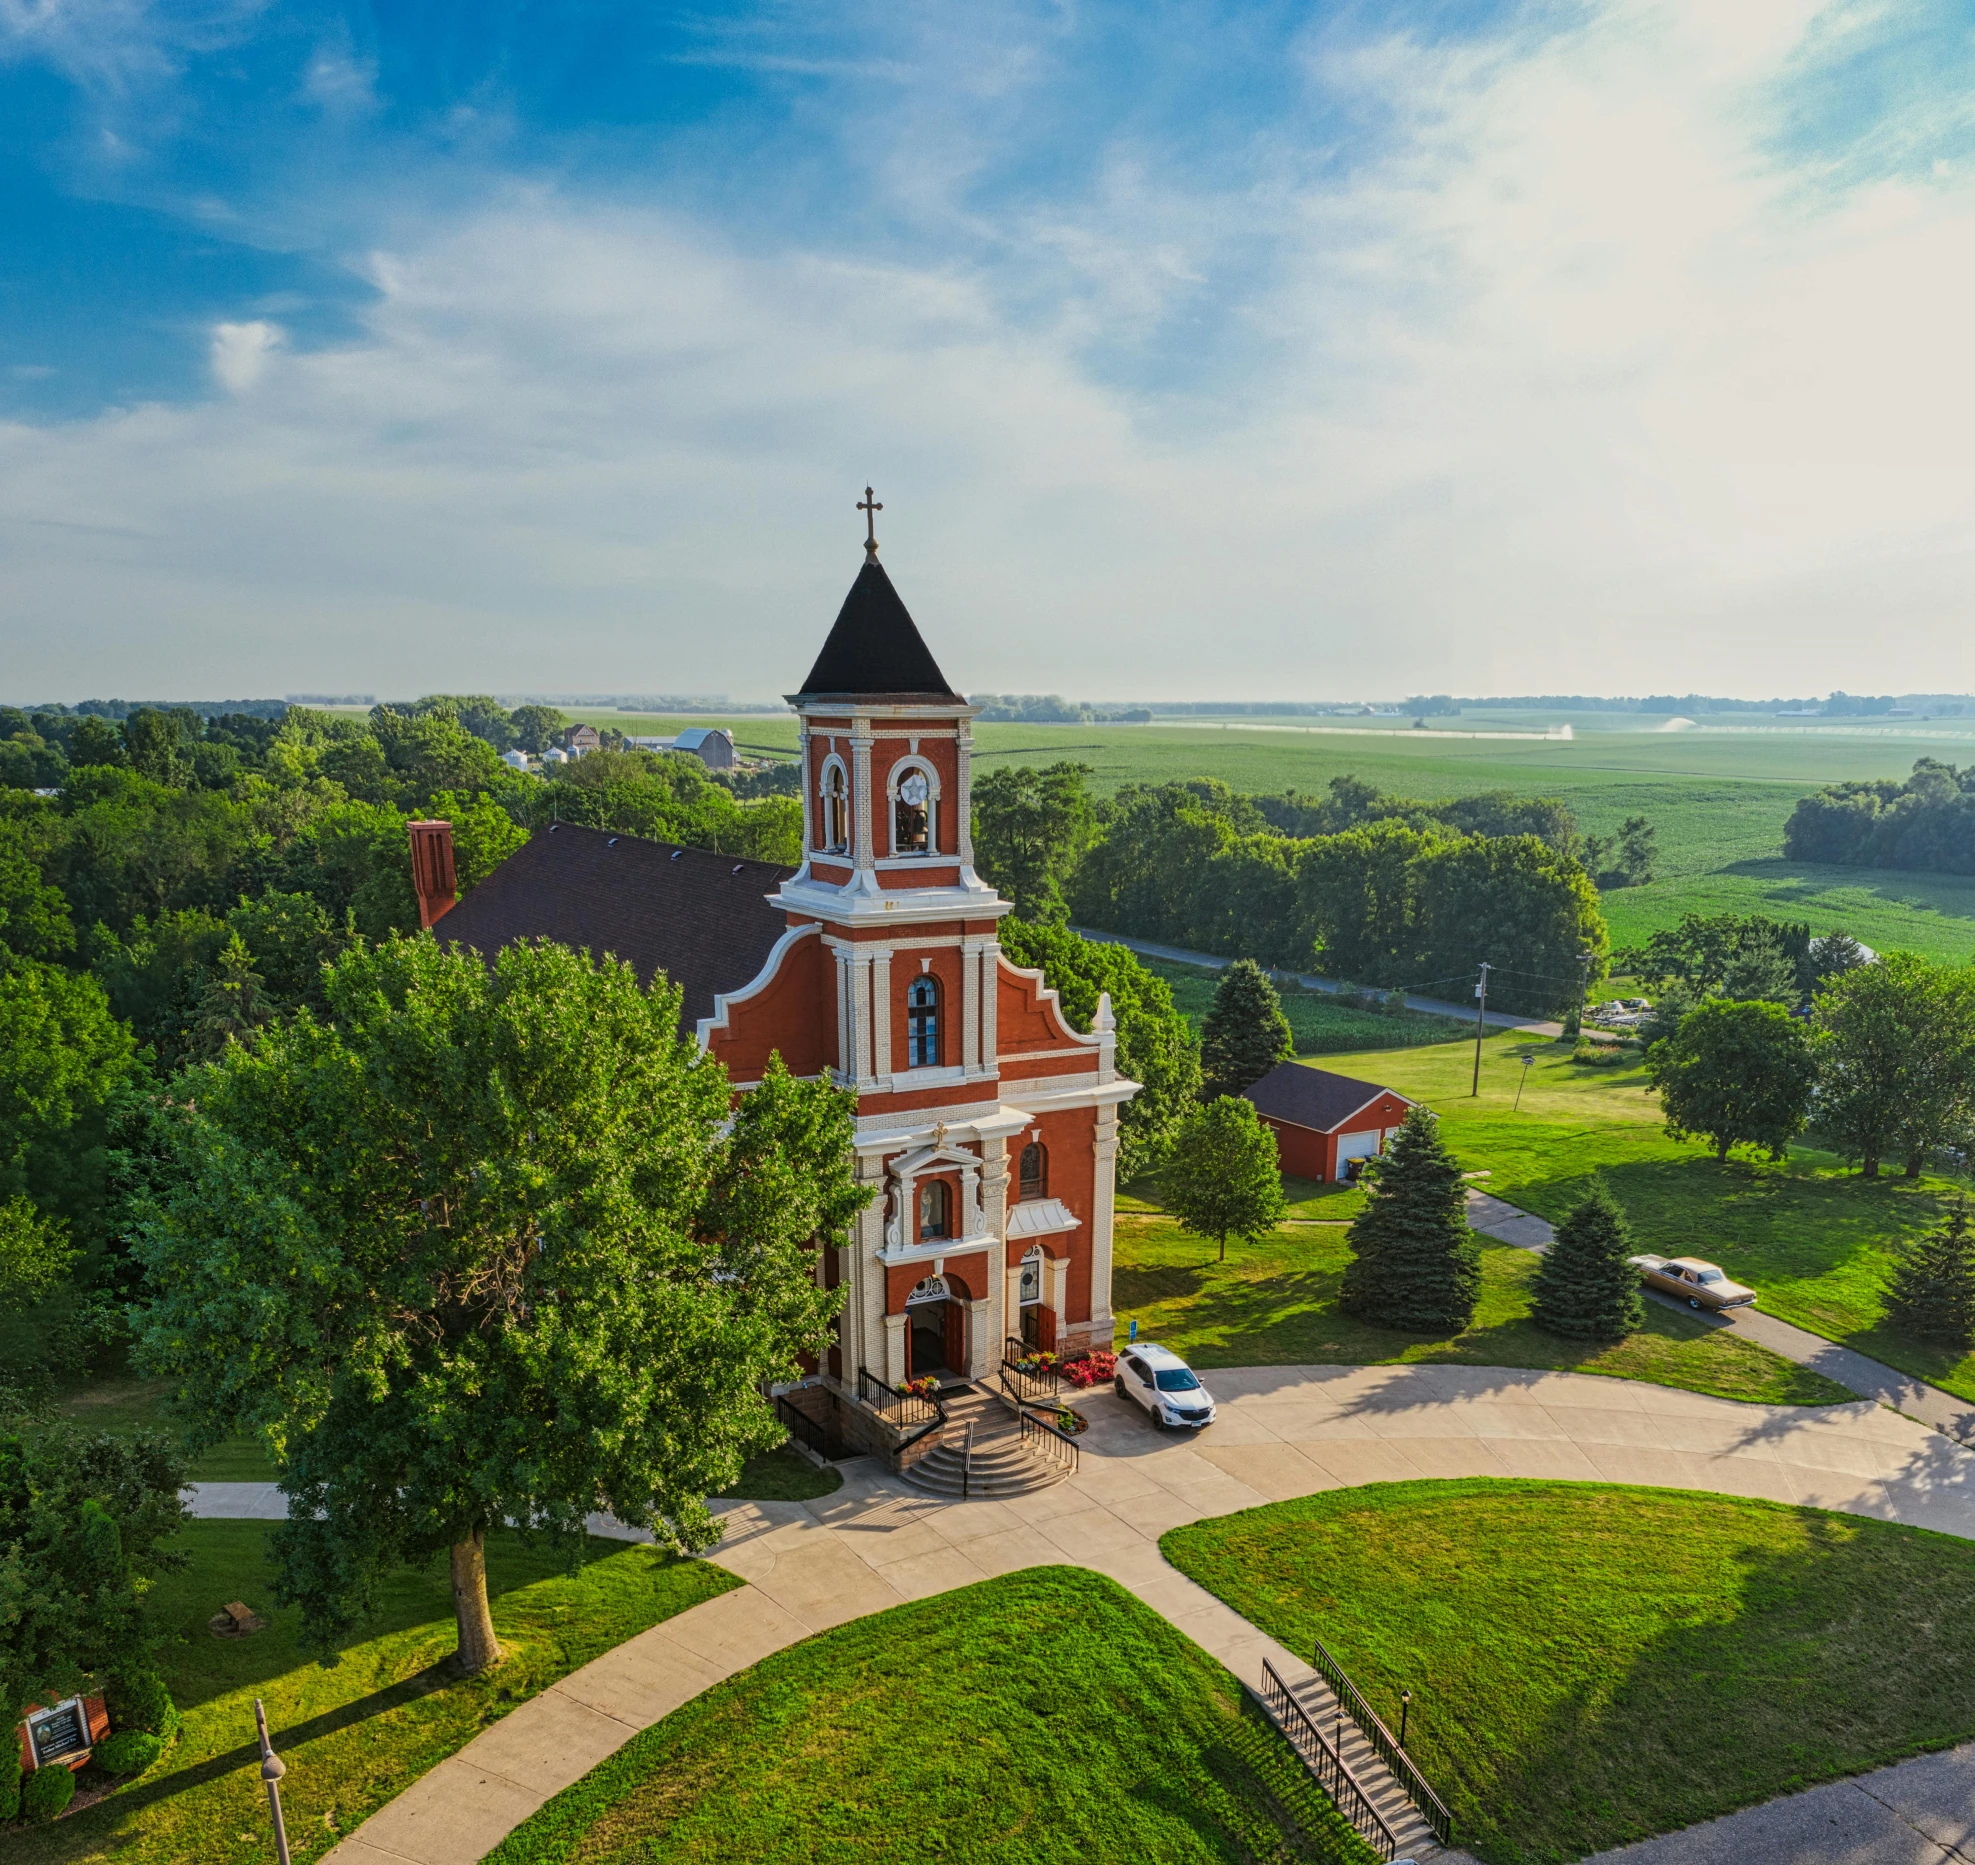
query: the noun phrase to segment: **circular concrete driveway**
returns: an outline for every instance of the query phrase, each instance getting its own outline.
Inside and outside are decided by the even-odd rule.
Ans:
[[[1606,1377],[1481,1367],[1337,1367],[1227,1368],[1202,1375],[1219,1404],[1219,1422],[1197,1437],[1166,1436],[1106,1388],[1076,1399],[1090,1420],[1077,1477],[1026,1497],[954,1502],[916,1492],[862,1459],[847,1466],[844,1487],[817,1502],[722,1504],[728,1534],[711,1558],[750,1583],[643,1633],[519,1707],[382,1809],[328,1856],[344,1865],[455,1865],[483,1856],[507,1830],[642,1728],[720,1679],[809,1634],[860,1616],[1034,1564],[1073,1563],[1111,1575],[1253,1686],[1266,1656],[1294,1682],[1308,1666],[1163,1561],[1156,1541],[1171,1526],[1317,1491],[1379,1481],[1476,1476],[1572,1479],[1692,1488],[1842,1510],[1975,1538],[1975,1455],[1938,1433],[1867,1401],[1826,1407],[1756,1406]],[[278,1513],[279,1507],[228,1510],[217,1486],[206,1486],[197,1513]]]

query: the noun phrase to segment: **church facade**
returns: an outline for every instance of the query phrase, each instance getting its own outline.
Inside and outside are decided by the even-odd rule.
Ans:
[[[818,1277],[847,1294],[824,1372],[853,1388],[862,1370],[890,1385],[929,1376],[948,1382],[990,1378],[1011,1338],[1067,1356],[1112,1341],[1111,1260],[1118,1112],[1138,1086],[1118,1075],[1108,999],[1087,1034],[1072,1028],[1041,974],[1009,963],[995,933],[1009,906],[974,873],[971,839],[971,707],[946,681],[878,558],[875,542],[793,706],[801,727],[804,860],[794,870],[565,825],[542,831],[454,906],[449,849],[434,848],[441,824],[413,826],[422,911],[442,939],[490,954],[514,938],[544,936],[628,961],[646,984],[662,972],[684,991],[683,1021],[744,1094],[777,1053],[794,1074],[830,1079],[854,1094],[856,1173],[875,1193],[847,1247],[819,1252]]]

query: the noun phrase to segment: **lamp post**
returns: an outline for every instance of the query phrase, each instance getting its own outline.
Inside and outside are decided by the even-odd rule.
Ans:
[[[1400,1694],[1401,1706],[1401,1725],[1399,1744],[1401,1750],[1405,1751],[1409,1713],[1412,1696],[1410,1689],[1402,1689]]]
[[[280,1799],[279,1784],[285,1773],[285,1765],[272,1749],[263,1703],[258,1697],[255,1701],[255,1714],[258,1739],[262,1755],[261,1777],[266,1786],[273,1825],[279,1865],[292,1865]]]

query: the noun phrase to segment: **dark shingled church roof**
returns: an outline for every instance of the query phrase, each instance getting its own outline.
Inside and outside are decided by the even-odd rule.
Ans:
[[[863,566],[798,697],[923,697],[949,703],[965,703],[948,685],[883,567],[871,556]]]
[[[794,869],[565,824],[536,830],[528,842],[462,898],[435,926],[435,936],[489,957],[521,937],[544,937],[628,962],[644,986],[660,971],[683,990],[682,1030],[712,1014],[715,994],[737,990],[757,976],[788,920],[765,900]]]
[[[1247,1089],[1244,1094],[1259,1113],[1316,1131],[1329,1132],[1381,1094],[1396,1092],[1375,1084],[1291,1062],[1283,1062]]]

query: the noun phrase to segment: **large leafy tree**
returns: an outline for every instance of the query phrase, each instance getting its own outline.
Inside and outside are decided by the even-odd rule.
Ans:
[[[1073,1027],[1088,1033],[1102,993],[1111,996],[1117,1036],[1116,1061],[1120,1073],[1141,1084],[1141,1092],[1120,1109],[1117,1175],[1125,1183],[1163,1163],[1182,1124],[1194,1110],[1201,1080],[1198,1046],[1174,1004],[1169,987],[1124,946],[1086,939],[1062,926],[1031,926],[1011,917],[1000,924],[999,937],[1004,953],[1015,965],[1041,970]]]
[[[1815,998],[1818,1071],[1816,1122],[1818,1136],[1847,1158],[1860,1160],[1864,1177],[1877,1176],[1882,1159],[1904,1159],[1907,1177],[1918,1176],[1930,1146],[1965,1144],[1975,1125],[1975,973],[1933,965],[1913,954],[1894,953],[1876,963],[1854,967],[1835,975]]]
[[[1674,1035],[1652,1045],[1647,1054],[1648,1076],[1660,1095],[1666,1131],[1674,1138],[1706,1137],[1720,1161],[1737,1145],[1756,1145],[1778,1159],[1805,1126],[1813,1084],[1813,1057],[1808,1031],[1781,1005],[1770,1001],[1710,999],[1689,1012]]]
[[[1067,917],[1062,884],[1090,837],[1091,807],[1086,785],[1090,767],[1070,760],[1039,768],[1026,765],[1004,766],[980,773],[973,782],[974,852],[979,872],[1013,902],[1017,916],[1034,924],[1059,924]]]
[[[1347,1235],[1354,1255],[1344,1274],[1340,1300],[1348,1313],[1390,1328],[1442,1336],[1461,1332],[1471,1324],[1480,1286],[1480,1248],[1465,1216],[1465,1186],[1459,1166],[1445,1148],[1432,1112],[1415,1104],[1371,1174],[1368,1201]]]
[[[461,1667],[475,1671],[498,1659],[484,1580],[485,1533],[506,1520],[573,1534],[594,1509],[652,1529],[665,1546],[703,1550],[720,1532],[704,1503],[779,1433],[761,1389],[822,1348],[839,1296],[818,1287],[812,1243],[838,1234],[865,1198],[850,1179],[851,1112],[837,1090],[793,1080],[777,1064],[731,1118],[725,1073],[677,1033],[677,989],[640,990],[628,968],[546,943],[511,946],[490,966],[419,936],[347,954],[326,977],[330,1023],[304,1013],[186,1074],[164,1123],[168,1160],[137,1214],[135,1249],[150,1279],[137,1350],[144,1365],[172,1381],[201,1442],[244,1430],[259,1435],[279,1464],[291,1513],[276,1537],[282,1598],[300,1603],[312,1634],[327,1641],[349,1624],[388,1565],[451,1551]]]
[[[1260,1120],[1250,1102],[1224,1096],[1199,1108],[1180,1129],[1161,1180],[1165,1205],[1186,1230],[1218,1243],[1218,1260],[1224,1261],[1230,1235],[1250,1242],[1268,1234],[1281,1221],[1285,1208],[1275,1136]]]
[[[1544,1328],[1567,1337],[1604,1342],[1620,1341],[1643,1325],[1644,1310],[1639,1273],[1629,1260],[1635,1247],[1624,1212],[1604,1185],[1598,1182],[1565,1218],[1542,1257],[1535,1282],[1533,1317]]]
[[[1293,1035],[1273,982],[1252,959],[1242,959],[1225,968],[1218,983],[1212,1005],[1203,1021],[1201,1049],[1205,1091],[1211,1096],[1237,1096],[1294,1053]]]

